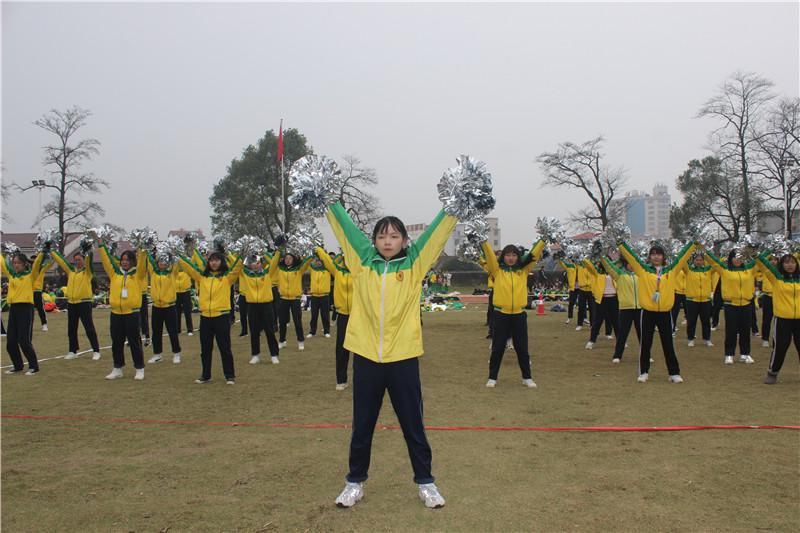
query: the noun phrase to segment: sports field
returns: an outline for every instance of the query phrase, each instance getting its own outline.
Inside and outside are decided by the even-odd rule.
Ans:
[[[612,342],[602,337],[592,352],[583,349],[589,333],[563,324],[564,314],[528,315],[536,390],[522,387],[514,353],[507,352],[496,389],[486,389],[488,351],[483,306],[468,306],[466,310],[424,314],[425,355],[421,366],[428,434],[433,449],[434,473],[448,506],[438,511],[426,510],[418,499],[403,439],[387,397],[379,423],[390,427],[376,432],[370,480],[365,485],[365,499],[351,510],[333,506],[347,470],[351,391],[335,392],[333,338],[309,338],[303,353],[291,342],[278,364],[249,365],[249,339],[234,337],[237,385],[225,386],[216,352],[212,384],[194,385],[199,373],[199,337],[182,336],[183,364],[148,364],[144,382],[134,382],[129,356],[124,380],[103,380],[111,367],[110,349],[96,362],[87,354],[74,361],[44,360],[38,376],[2,375],[2,531],[463,531],[797,531],[800,526],[800,431],[789,429],[724,429],[693,431],[535,431],[524,428],[612,426],[800,425],[800,370],[796,353],[791,351],[776,386],[762,385],[769,352],[754,341],[755,365],[722,366],[722,331],[714,332],[715,347],[686,348],[684,328],[678,332],[677,343],[684,384],[668,384],[660,349],[656,345],[650,383],[637,384],[635,335],[621,365],[610,364]],[[66,354],[66,313],[50,314],[50,332],[34,331],[34,342],[41,359]],[[103,347],[110,345],[107,310],[94,311]]]

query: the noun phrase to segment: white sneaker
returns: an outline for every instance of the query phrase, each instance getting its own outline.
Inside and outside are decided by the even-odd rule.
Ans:
[[[162,361],[162,356],[161,354],[157,354],[153,356],[148,360],[148,364],[157,363]]]
[[[279,349],[285,348],[287,346],[287,342],[285,341],[279,342],[279,346],[278,344]]]
[[[523,379],[522,382],[523,385],[529,388],[537,388],[536,384],[532,379],[528,378],[529,379]]]
[[[610,340],[614,338],[613,335],[606,335],[606,337],[609,341]]]
[[[78,354],[74,352],[68,352],[68,354],[63,358],[66,360],[72,360],[78,358]]]
[[[27,376],[31,376],[35,375],[40,371],[38,370],[33,370],[29,369],[29,370],[25,372],[26,377]]]
[[[181,362],[181,354],[179,353],[175,353],[177,354],[173,354],[173,358],[172,360],[173,364],[180,364]]]
[[[298,350],[300,351],[304,351],[304,342],[299,342],[298,345]]]
[[[689,340],[688,343],[688,347],[694,347],[695,345],[695,341],[693,340]]]
[[[350,508],[363,498],[364,494],[362,483],[355,483],[347,482],[343,490],[335,500],[336,507]]]
[[[148,337],[143,337],[143,346],[145,347],[149,347],[151,343],[151,339]]]
[[[506,350],[510,350],[513,351],[514,349],[513,344],[512,342],[508,342],[506,345]]]
[[[134,380],[144,380],[144,369],[137,369],[135,373]]]
[[[495,388],[496,386],[497,381],[493,379],[489,379],[486,383],[485,387],[486,386],[488,388]]]
[[[715,331],[717,331],[717,327],[712,327],[710,328],[712,332]]]
[[[681,322],[681,325],[685,325],[687,324],[687,320],[685,319],[684,318]]]
[[[651,364],[655,362],[655,360],[651,357],[649,361]]]
[[[43,332],[47,332],[48,330],[48,326],[47,324],[43,324],[41,329]]]
[[[670,375],[669,378],[669,382],[672,383],[681,383],[684,381],[680,375]]]
[[[13,369],[6,370],[4,373],[8,375],[12,375],[15,374],[20,373],[23,371],[21,370],[15,370],[12,368]]]
[[[330,333],[325,333],[324,336],[325,338],[329,338],[331,337]]]
[[[110,374],[109,374],[104,378],[110,380],[118,379],[123,377],[123,372],[122,368],[113,368]]]
[[[714,345],[711,340],[706,340],[705,343],[707,347],[714,347]]]
[[[639,375],[636,382],[643,383],[647,382],[649,377],[648,373],[643,373]]]
[[[767,340],[762,340],[761,346],[764,347],[770,347],[770,342]]]
[[[279,358],[276,356],[272,356],[271,359],[271,363],[274,364],[279,364]]]
[[[594,343],[590,341],[586,343],[585,348],[587,350],[592,350],[594,345]]]
[[[189,332],[188,331],[187,336],[192,336],[194,335],[193,332]]]
[[[581,331],[583,327],[582,325],[578,325],[577,327],[576,325],[575,331]]]
[[[724,360],[724,364],[727,365],[731,365],[735,362],[734,361],[732,356],[725,356]]]
[[[254,365],[259,363],[260,361],[260,357],[256,355],[255,355],[250,358],[249,363]]]
[[[612,364],[619,364],[621,362],[620,358],[613,358],[612,360]]]
[[[101,353],[99,352],[93,352],[92,360],[100,360],[101,358]]]
[[[741,355],[739,358],[739,362],[747,364],[752,364],[755,362],[753,358],[749,355]]]
[[[227,379],[226,381],[226,385],[235,385],[235,380],[231,379]]]
[[[427,508],[434,509],[445,507],[445,499],[442,497],[434,483],[430,483],[428,484],[422,484],[418,485],[419,489],[419,496]]]
[[[306,335],[306,338],[310,338],[314,337],[314,334],[310,333]]]
[[[344,391],[348,386],[348,384],[346,383],[337,383],[335,388],[336,388],[337,391]]]
[[[565,324],[569,324],[570,323],[570,319],[568,317],[565,322]]]

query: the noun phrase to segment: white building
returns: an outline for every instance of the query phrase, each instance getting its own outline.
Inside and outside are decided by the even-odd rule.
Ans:
[[[465,224],[457,224],[453,233],[446,243],[443,253],[449,256],[455,256],[457,244],[465,239]],[[493,249],[499,249],[501,246],[501,234],[497,217],[487,217],[486,220],[489,226],[489,230],[488,239]],[[405,226],[412,240],[416,240],[425,230],[429,225],[425,223],[423,224],[412,224]]]
[[[612,201],[612,210],[619,208],[624,209],[624,222],[631,230],[632,238],[641,238],[645,237],[662,239],[671,237],[671,231],[669,226],[671,199],[667,186],[662,184],[658,184],[654,186],[652,195],[641,191],[629,191],[623,198]]]

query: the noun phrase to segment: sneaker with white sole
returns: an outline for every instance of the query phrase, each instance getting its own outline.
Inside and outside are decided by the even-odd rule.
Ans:
[[[161,354],[155,354],[157,355],[153,355],[148,361],[148,364],[157,363],[161,362],[163,359]]]
[[[278,346],[279,348],[280,349],[285,348],[287,345],[287,341],[281,341]]]
[[[739,360],[739,362],[747,364],[751,364],[755,363],[754,359],[749,355],[740,355]]]
[[[43,332],[47,332],[48,330],[48,326],[47,324],[43,324],[41,329]]]
[[[143,346],[145,347],[149,347],[151,343],[151,339],[148,337],[144,337],[143,340]]]
[[[111,380],[118,379],[123,377],[123,372],[122,368],[116,368],[116,367],[112,369],[111,373],[106,376],[105,379]]]
[[[353,506],[362,499],[363,499],[364,495],[363,487],[362,483],[357,483],[347,482],[343,490],[335,500],[336,507],[349,508]]]
[[[710,328],[712,332],[715,331],[717,331],[717,327],[713,326]]]
[[[298,345],[298,350],[300,351],[304,351],[304,342],[299,342]]]
[[[709,347],[714,347],[714,345],[711,340],[706,340],[705,343],[706,346]]]
[[[279,358],[276,356],[271,356],[271,363],[274,364],[279,364]]]
[[[100,352],[93,352],[92,360],[100,360],[101,358],[102,357]]]
[[[135,375],[133,379],[136,380],[144,380],[144,369],[136,369]]]
[[[767,340],[762,340],[761,346],[764,347],[770,347],[770,342]]]
[[[669,382],[672,383],[681,383],[684,381],[682,377],[678,374],[674,375],[670,375],[669,378]]]
[[[522,379],[522,382],[523,386],[530,388],[537,388],[537,384],[530,378],[526,378],[528,379]]]
[[[195,382],[197,384],[207,384],[211,382],[211,378],[206,379],[201,377],[201,378],[196,379]]]
[[[420,499],[422,500],[427,508],[434,509],[445,507],[445,500],[439,492],[438,489],[434,483],[429,483],[427,484],[422,484],[418,485]]]
[[[306,336],[306,338],[311,338],[315,336],[316,335],[312,333],[308,333]]]
[[[489,379],[486,383],[485,387],[486,386],[488,388],[495,388],[497,383],[497,381],[493,379]]]
[[[235,385],[235,380],[233,379],[226,379],[226,385]]]
[[[567,318],[565,322],[565,324],[569,324],[571,320],[570,318]]]
[[[585,349],[588,350],[592,350],[594,345],[594,342],[590,341],[588,341],[585,346]]]
[[[689,340],[687,346],[690,347],[694,347],[695,345],[695,341],[693,340]]]
[[[766,376],[764,380],[764,384],[772,385],[777,383],[777,379],[778,375],[779,374],[768,371]]]
[[[72,360],[78,358],[78,354],[75,352],[68,352],[68,354],[63,358],[66,360]]]
[[[13,369],[6,370],[5,373],[5,374],[9,375],[21,373],[23,372],[23,369],[18,369],[20,370],[15,369],[11,368]]]
[[[193,332],[189,332],[188,331],[187,336],[193,336],[194,334]]]
[[[579,325],[577,327],[576,325],[575,331],[581,331],[583,328],[583,326]]]
[[[725,356],[724,360],[724,364],[727,365],[731,365],[734,363],[733,356]]]
[[[325,333],[324,336],[325,338],[329,338],[331,337],[330,333]]]
[[[613,358],[612,360],[612,364],[619,364],[621,361],[621,359],[619,358]]]
[[[254,365],[260,363],[260,357],[257,355],[255,355],[250,358],[249,363]]]
[[[24,373],[27,376],[32,376],[38,373],[40,371],[37,369],[30,369]]]
[[[681,325],[685,325],[687,324],[687,320],[685,319],[684,318],[681,322]]]
[[[337,383],[335,389],[338,391],[344,391],[348,386],[348,384],[346,383]]]
[[[649,377],[648,373],[643,373],[639,375],[636,382],[643,383],[647,382]]]
[[[606,339],[610,340],[614,338],[613,335],[606,335]]]

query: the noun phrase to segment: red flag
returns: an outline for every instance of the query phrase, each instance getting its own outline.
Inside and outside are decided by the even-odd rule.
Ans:
[[[277,149],[277,158],[278,162],[282,162],[284,145],[283,141],[282,124],[282,120],[281,120],[279,132],[278,144]]]

